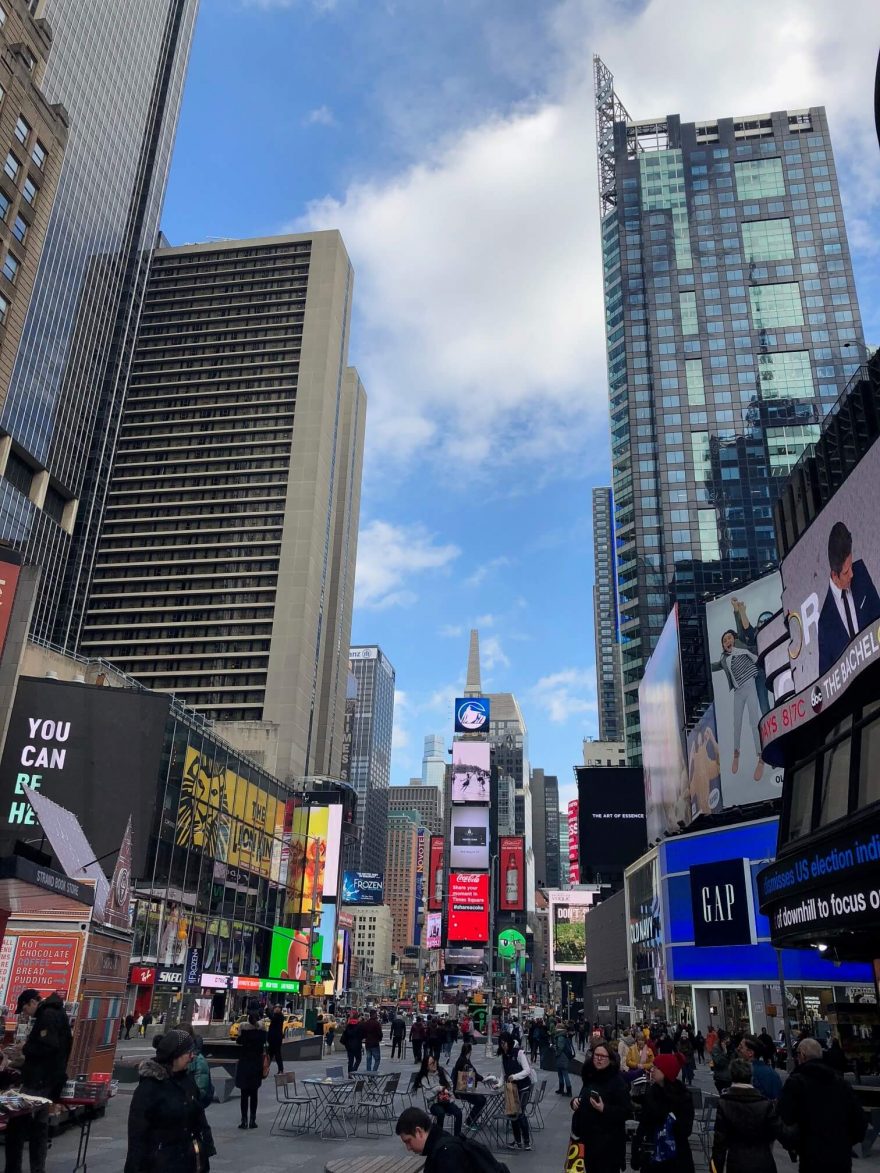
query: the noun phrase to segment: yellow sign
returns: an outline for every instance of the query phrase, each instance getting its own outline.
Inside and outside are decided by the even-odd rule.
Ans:
[[[196,847],[218,861],[266,877],[270,876],[278,801],[255,784],[244,779],[193,747],[187,747],[176,829],[176,845]]]
[[[325,806],[304,806],[296,809],[293,814],[288,877],[288,890],[287,911],[293,915],[321,911],[329,825],[329,808]]]

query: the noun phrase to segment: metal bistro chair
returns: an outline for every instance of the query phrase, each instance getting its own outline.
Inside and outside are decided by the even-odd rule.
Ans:
[[[710,1160],[714,1133],[715,1118],[719,1097],[715,1095],[708,1095],[703,1097],[702,1109],[695,1117],[692,1137],[696,1137],[699,1143],[705,1159],[708,1165]]]
[[[545,1127],[545,1123],[540,1108],[546,1094],[548,1079],[542,1079],[539,1085],[535,1088],[532,1096],[526,1106],[525,1113],[531,1127],[539,1131]]]
[[[396,1094],[402,1101],[408,1100],[407,1106],[412,1107],[415,1095],[418,1090],[415,1085],[418,1078],[418,1072],[414,1072],[410,1074],[407,1086],[404,1090],[398,1090]]]
[[[341,1125],[344,1139],[354,1134],[349,1131],[349,1122],[356,1117],[357,1106],[364,1085],[358,1081],[351,1081],[345,1084],[335,1086],[328,1091],[324,1106],[324,1119],[320,1133],[321,1139],[328,1139],[328,1130],[330,1135],[335,1138],[334,1128],[337,1122]]]
[[[354,1107],[353,1114],[355,1136],[360,1118],[365,1117],[367,1128],[366,1137],[373,1135],[370,1129],[371,1123],[375,1123],[376,1127],[374,1136],[379,1137],[379,1124],[384,1123],[388,1125],[389,1134],[392,1130],[392,1124],[395,1118],[394,1101],[401,1074],[395,1073],[378,1079],[374,1085],[364,1085]]]
[[[316,1108],[317,1102],[313,1096],[297,1095],[296,1075],[292,1071],[275,1074],[275,1087],[276,1101],[279,1106],[269,1134],[276,1135],[287,1132],[299,1134],[309,1131]]]
[[[333,1066],[325,1068],[325,1074],[327,1078],[345,1078],[346,1072],[343,1066],[339,1065],[340,1066]]]

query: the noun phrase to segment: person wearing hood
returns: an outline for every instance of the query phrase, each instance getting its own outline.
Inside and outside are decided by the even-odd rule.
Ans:
[[[769,1100],[752,1083],[753,1068],[750,1062],[738,1055],[730,1063],[731,1086],[719,1099],[715,1121],[712,1157],[716,1173],[736,1173],[776,1173],[776,1163],[771,1148],[779,1130],[775,1104]]]
[[[633,1143],[631,1166],[635,1169],[644,1167],[654,1173],[694,1173],[694,1162],[689,1142],[694,1120],[694,1107],[690,1093],[679,1078],[681,1064],[677,1055],[660,1054],[655,1057],[650,1076],[651,1083],[643,1096],[638,1128]]]
[[[67,1065],[72,1045],[72,1033],[61,996],[54,992],[41,1000],[38,990],[30,988],[18,994],[17,1013],[33,1020],[31,1028],[21,1050],[21,1092],[55,1100],[60,1098],[66,1078]],[[43,1108],[30,1115],[9,1118],[5,1136],[7,1173],[21,1173],[24,1144],[28,1144],[31,1173],[44,1173],[48,1148],[48,1110]]]
[[[625,1031],[621,1036],[617,1044],[619,1066],[622,1070],[626,1064],[628,1049],[634,1045],[634,1039],[632,1035],[629,1031]]]
[[[216,1152],[196,1085],[187,1070],[193,1051],[193,1038],[183,1030],[172,1029],[154,1039],[155,1058],[145,1060],[139,1067],[140,1080],[132,1098],[128,1119],[128,1149],[123,1173],[209,1173],[209,1158]]]
[[[248,1020],[241,1028],[236,1041],[244,1052],[237,1062],[235,1085],[241,1092],[241,1118],[240,1129],[257,1129],[256,1116],[259,1090],[263,1080],[263,1058],[266,1053],[267,1039],[267,1031],[259,1026],[260,1018],[259,1013],[251,1012],[248,1016]]]
[[[823,1061],[823,1049],[817,1040],[807,1037],[800,1042],[796,1054],[797,1069],[784,1082],[779,1102],[779,1114],[782,1124],[781,1140],[787,1151],[799,1154],[799,1173],[852,1173],[852,1146],[863,1141],[867,1126],[867,1118],[850,1086],[830,1067]]]
[[[502,1032],[499,1036],[498,1045],[505,1081],[515,1085],[519,1093],[520,1113],[515,1117],[509,1117],[513,1138],[508,1147],[514,1149],[523,1149],[528,1151],[532,1149],[529,1124],[525,1110],[531,1095],[532,1085],[532,1071],[528,1060],[518,1043],[509,1032]]]
[[[617,1173],[625,1165],[626,1147],[626,1120],[632,1116],[632,1107],[628,1087],[620,1072],[619,1061],[610,1045],[600,1040],[594,1046],[582,1069],[583,1085],[579,1096],[572,1100],[572,1133],[584,1146],[584,1167],[592,1173]]]
[[[569,1061],[575,1057],[575,1051],[565,1026],[560,1024],[556,1030],[554,1045],[554,1056],[559,1085],[555,1094],[571,1097],[572,1090],[569,1072]]]

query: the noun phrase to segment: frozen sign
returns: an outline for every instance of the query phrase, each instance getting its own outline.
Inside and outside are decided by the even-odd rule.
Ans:
[[[28,786],[34,789],[40,789],[43,781],[43,772],[47,770],[62,772],[65,766],[67,755],[67,743],[70,739],[71,722],[38,716],[27,718],[28,739],[21,749],[19,756],[19,764],[22,768],[17,773],[14,790],[15,796],[11,803],[7,818],[8,824],[33,824],[37,821],[33,809],[24,796],[23,786]]]

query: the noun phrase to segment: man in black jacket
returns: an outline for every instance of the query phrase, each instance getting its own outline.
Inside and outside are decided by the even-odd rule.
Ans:
[[[33,1019],[29,1034],[22,1048],[21,1089],[24,1093],[45,1097],[53,1101],[59,1100],[66,1078],[67,1064],[72,1044],[72,1033],[61,997],[54,992],[41,1001],[38,990],[27,989],[18,994],[17,1013]],[[11,1117],[6,1132],[6,1173],[21,1173],[24,1144],[28,1142],[31,1173],[45,1173],[48,1144],[48,1110],[44,1108],[30,1116]]]
[[[833,1069],[823,1062],[823,1051],[819,1041],[808,1037],[801,1041],[796,1051],[797,1069],[784,1083],[779,1101],[779,1114],[785,1131],[781,1141],[787,1149],[799,1153],[799,1173],[852,1173],[852,1146],[864,1139],[867,1119],[852,1089]]]

